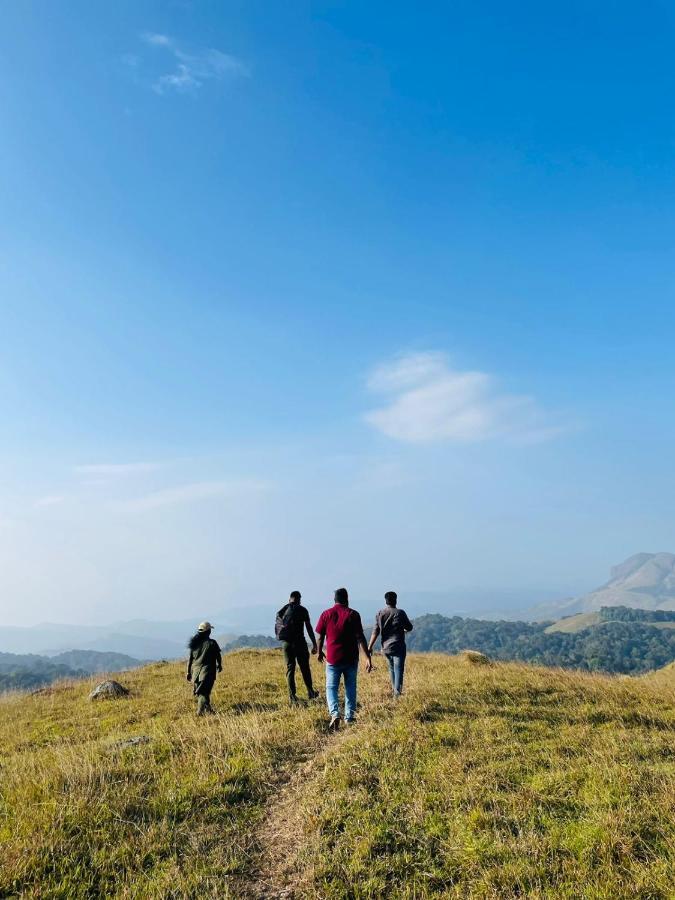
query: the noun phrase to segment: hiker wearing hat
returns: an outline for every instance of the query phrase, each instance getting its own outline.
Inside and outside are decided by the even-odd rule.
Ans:
[[[222,671],[222,661],[220,648],[217,642],[211,638],[212,625],[207,621],[200,623],[197,632],[187,643],[190,652],[187,668],[187,680],[193,682],[194,694],[197,698],[197,715],[202,715],[213,712],[210,702],[210,697],[216,678],[216,673]]]

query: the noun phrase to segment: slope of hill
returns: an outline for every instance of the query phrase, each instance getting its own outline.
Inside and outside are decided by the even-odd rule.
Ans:
[[[532,612],[536,618],[556,618],[598,610],[602,607],[620,606],[656,610],[675,610],[675,553],[639,553],[629,558],[622,563],[611,568],[609,580],[602,586],[583,596],[562,603],[544,604]]]
[[[675,661],[644,676],[644,679],[649,681],[651,684],[675,690]]]
[[[662,629],[668,629],[675,628],[675,611],[665,610],[650,610],[639,608],[620,607],[604,607],[596,611],[565,617],[545,628],[547,634],[558,632],[573,634],[593,627],[605,625],[610,622],[621,622],[636,623]]]
[[[131,697],[99,706],[86,700],[92,682],[78,682],[43,695],[0,699],[0,842],[0,895],[83,897],[354,898],[578,897],[619,898],[671,898],[675,860],[675,691],[645,679],[619,679],[506,664],[473,666],[465,659],[435,655],[409,656],[407,695],[397,705],[390,701],[386,668],[379,660],[371,676],[362,675],[359,724],[334,736],[326,735],[323,703],[288,710],[279,655],[269,651],[242,651],[228,655],[214,695],[219,714],[204,720],[195,719],[190,689],[178,664],[156,664],[124,675]]]

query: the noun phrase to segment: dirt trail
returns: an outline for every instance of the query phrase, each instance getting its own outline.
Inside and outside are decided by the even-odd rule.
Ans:
[[[240,882],[236,896],[242,900],[298,900],[306,895],[298,881],[298,875],[294,868],[294,859],[287,854],[297,839],[301,840],[300,819],[297,801],[299,795],[307,791],[307,784],[315,773],[319,771],[326,761],[350,736],[351,729],[344,727],[336,734],[327,733],[304,762],[297,763],[288,769],[285,780],[281,781],[276,794],[268,804],[265,817],[255,835],[256,850],[249,876]]]
[[[344,752],[348,745],[359,740],[359,733],[375,719],[391,714],[390,699],[391,695],[388,680],[382,680],[371,687],[365,708],[359,706],[358,723],[348,727],[343,720],[341,730],[336,733],[325,732],[314,745],[309,748],[305,759],[288,766],[281,775],[275,794],[269,799],[265,817],[255,833],[255,848],[249,873],[237,883],[233,896],[240,900],[301,900],[313,895],[309,892],[310,872],[297,872],[297,860],[291,851],[303,838],[303,813],[297,799],[306,796],[311,779],[319,773],[329,759],[339,752]]]

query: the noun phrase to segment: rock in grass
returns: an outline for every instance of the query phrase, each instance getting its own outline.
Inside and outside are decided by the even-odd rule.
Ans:
[[[475,650],[465,650],[459,655],[461,660],[469,665],[484,666],[491,665],[492,663],[491,659],[487,655]]]
[[[146,735],[141,735],[119,740],[115,742],[111,745],[111,750],[114,751],[137,746],[149,743],[151,740],[150,736]]]
[[[112,680],[101,682],[90,694],[88,699],[92,700],[111,699],[117,699],[129,695],[129,690],[116,681]]]

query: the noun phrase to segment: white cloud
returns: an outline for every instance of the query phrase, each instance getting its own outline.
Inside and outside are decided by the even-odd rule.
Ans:
[[[47,495],[40,498],[35,501],[34,506],[37,508],[41,508],[54,506],[62,504],[67,498],[63,495],[58,495]]]
[[[189,503],[216,498],[224,498],[237,496],[246,493],[260,493],[266,489],[266,485],[262,482],[250,480],[241,480],[237,481],[220,481],[191,483],[174,487],[161,489],[136,498],[116,502],[113,506],[117,509],[130,512],[141,512],[163,507]]]
[[[392,362],[377,367],[368,378],[369,390],[388,396],[385,405],[365,415],[367,422],[392,439],[411,443],[448,442],[473,442],[499,438],[509,438],[528,442],[548,439],[560,432],[561,428],[546,424],[542,413],[532,397],[502,392],[493,376],[479,371],[459,371],[451,368],[447,357],[443,353],[430,352],[404,355]]]
[[[156,471],[162,467],[165,463],[155,462],[140,462],[136,463],[107,463],[79,465],[75,467],[75,472],[81,476],[104,479],[123,477],[140,474],[144,474]]]
[[[250,73],[248,67],[240,60],[234,56],[213,48],[190,51],[185,50],[182,45],[170,36],[159,33],[147,33],[142,36],[143,41],[150,46],[163,51],[171,57],[173,67],[171,71],[161,74],[153,80],[152,87],[157,93],[164,94],[173,91],[184,93],[197,91],[207,81],[221,80],[227,77],[247,77]]]

